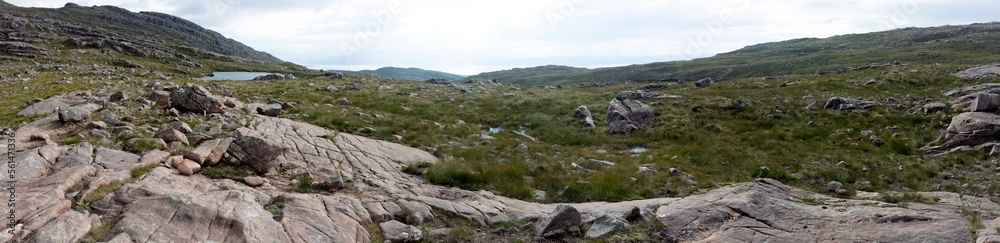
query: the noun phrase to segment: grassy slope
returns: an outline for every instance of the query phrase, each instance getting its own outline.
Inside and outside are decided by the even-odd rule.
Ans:
[[[773,76],[835,71],[876,63],[888,63],[898,60],[905,63],[922,64],[948,63],[953,64],[976,65],[1000,61],[1000,23],[989,23],[958,26],[948,26],[928,28],[910,28],[865,34],[844,35],[821,39],[800,39],[749,46],[732,52],[720,54],[713,57],[684,61],[667,62],[588,70],[577,70],[560,75],[554,75],[550,72],[534,72],[532,68],[520,69],[480,74],[467,78],[495,78],[501,82],[527,85],[568,84],[641,80],[720,78],[722,79]]]

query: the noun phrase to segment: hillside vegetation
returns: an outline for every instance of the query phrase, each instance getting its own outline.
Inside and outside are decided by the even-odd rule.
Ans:
[[[914,64],[932,64],[943,63],[967,65],[976,65],[1000,61],[1000,23],[994,23],[924,28],[908,28],[872,33],[843,35],[820,39],[811,38],[753,45],[732,52],[719,54],[712,57],[691,60],[654,63],[619,67],[588,69],[548,66],[532,68],[525,68],[483,73],[465,79],[496,79],[500,82],[527,85],[549,85],[614,82],[644,80],[669,80],[673,79],[694,80],[706,78],[723,79],[842,72],[871,64],[887,64],[897,61]]]

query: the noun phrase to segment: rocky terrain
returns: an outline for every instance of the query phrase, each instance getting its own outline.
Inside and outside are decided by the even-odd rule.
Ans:
[[[0,235],[1,242],[701,242],[1000,242],[1000,160],[1000,92],[995,64],[979,65],[948,63],[933,65],[892,62],[819,75],[789,75],[730,79],[666,80],[561,86],[555,83],[536,87],[510,85],[495,79],[397,81],[377,76],[311,71],[276,59],[177,18],[154,13],[134,13],[112,7],[87,8],[70,4],[60,9],[25,9],[0,2],[0,88],[0,111],[8,161],[8,223]],[[193,79],[208,71],[250,69],[281,72],[249,81],[204,81]],[[87,26],[72,18],[102,19]],[[136,26],[152,26],[163,31],[136,31]],[[209,43],[193,37],[204,34],[214,38]]]
[[[45,115],[12,131],[15,150],[2,150],[13,154],[16,165],[15,182],[3,186],[17,188],[14,231],[0,236],[6,242],[75,242],[86,238],[94,229],[105,228],[104,236],[97,239],[112,242],[372,242],[373,234],[366,225],[378,224],[381,239],[397,242],[422,240],[426,235],[449,228],[417,228],[460,218],[485,228],[506,223],[525,224],[525,241],[569,237],[601,238],[615,232],[631,232],[631,224],[661,224],[657,241],[742,241],[746,242],[793,241],[852,241],[993,242],[1000,235],[988,229],[972,236],[973,226],[962,212],[992,215],[1000,211],[1000,205],[986,199],[945,192],[919,193],[935,202],[900,204],[880,202],[878,193],[859,194],[858,199],[841,199],[796,189],[771,179],[731,185],[684,198],[663,198],[607,203],[543,204],[502,197],[486,191],[470,191],[433,185],[402,171],[409,165],[439,161],[433,154],[406,146],[330,130],[292,120],[255,114],[251,108],[262,104],[247,104],[212,94],[202,86],[187,84],[179,86],[164,85],[134,99],[120,99],[121,93],[72,92],[40,101],[20,112],[24,116]],[[134,153],[85,142],[62,146],[69,134],[89,134],[103,141],[111,133],[138,135],[136,139],[151,140],[148,151]],[[223,164],[251,167],[253,174],[239,179],[212,179],[198,173],[200,169]],[[175,121],[161,126],[134,124],[116,119],[117,114],[145,113]],[[132,139],[124,144],[126,151],[144,147]],[[101,189],[121,181],[129,182],[110,192]],[[193,128],[185,120],[206,121]],[[162,150],[181,148],[178,156]],[[295,191],[303,187],[315,187],[315,191]]]

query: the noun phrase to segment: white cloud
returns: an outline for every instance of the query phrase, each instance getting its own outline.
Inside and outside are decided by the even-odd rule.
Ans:
[[[622,1],[566,0],[463,1],[457,0],[336,0],[320,1],[298,0],[279,1],[261,0],[81,0],[80,5],[115,5],[135,11],[153,11],[173,14],[193,21],[260,50],[267,51],[285,60],[312,65],[352,65],[356,67],[399,66],[428,68],[465,74],[523,66],[562,64],[589,67],[659,61],[707,56],[758,43],[806,37],[826,37],[842,34],[870,32],[910,26],[930,26],[995,21],[993,11],[1000,6],[1000,2],[981,0],[958,3],[942,0],[912,0],[780,1],[776,0],[674,1],[646,0]],[[36,0],[8,0],[13,4],[22,6],[61,7],[64,1]]]

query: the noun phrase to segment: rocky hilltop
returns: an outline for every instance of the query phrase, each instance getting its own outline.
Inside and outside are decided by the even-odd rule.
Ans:
[[[180,72],[190,72],[204,73],[206,69],[211,70],[233,65],[220,65],[214,62],[253,64],[246,69],[254,68],[279,70],[300,67],[286,63],[271,55],[254,49],[211,30],[205,29],[189,21],[170,15],[153,12],[135,12],[112,6],[82,7],[72,3],[57,9],[33,8],[22,8],[3,2],[0,9],[0,51],[15,58],[32,58],[36,63],[40,60],[60,60],[62,56],[76,54],[61,52],[66,49],[108,51],[114,52],[114,56],[122,56],[122,66],[129,66],[124,60],[139,59],[153,59],[172,67]]]
[[[0,114],[9,169],[0,185],[7,189],[9,220],[0,235],[0,242],[579,242],[589,241],[626,242],[1000,242],[1000,160],[1000,116],[1000,94],[996,64],[949,62],[927,65],[903,62],[875,63],[831,73],[726,79],[675,80],[533,87],[504,84],[495,79],[396,81],[375,76],[312,71],[286,63],[174,17],[153,13],[134,13],[114,7],[82,7],[70,4],[60,9],[21,8],[0,2]],[[203,72],[247,69],[292,72],[249,81],[205,81],[190,78]],[[532,71],[574,69],[549,67]]]

